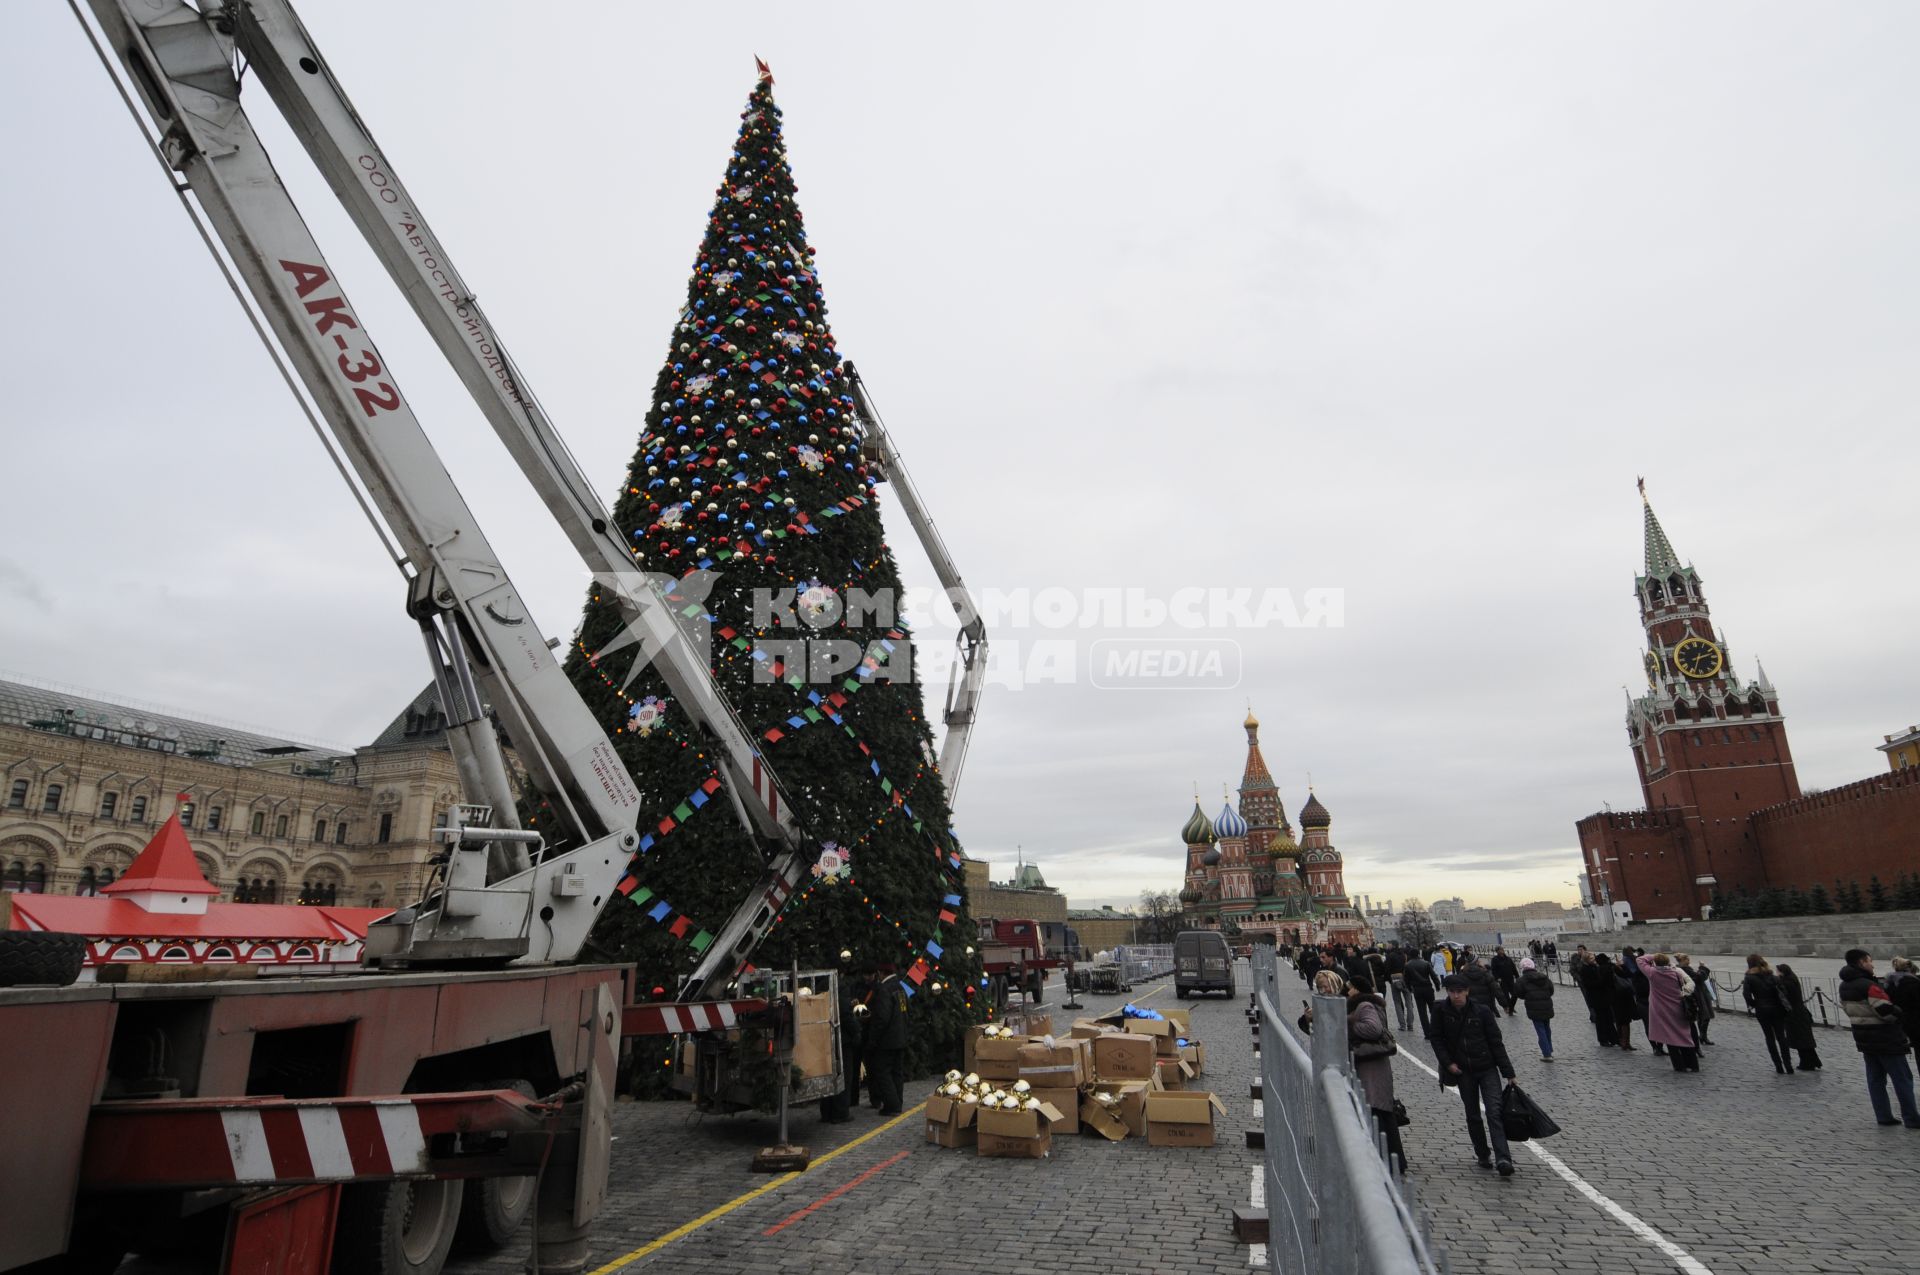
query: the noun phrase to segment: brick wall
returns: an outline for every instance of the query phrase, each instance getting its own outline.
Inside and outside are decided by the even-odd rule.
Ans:
[[[1669,810],[1593,814],[1575,825],[1595,899],[1630,902],[1635,918],[1697,917],[1693,871],[1684,848],[1684,835],[1678,819]],[[1598,850],[1600,869],[1606,876],[1606,888],[1602,890],[1594,868],[1594,854]]]
[[[1769,883],[1790,888],[1855,880],[1864,888],[1874,874],[1890,887],[1902,873],[1920,873],[1920,769],[1876,775],[1839,788],[1813,793],[1757,812],[1752,819],[1753,836],[1768,867]]]

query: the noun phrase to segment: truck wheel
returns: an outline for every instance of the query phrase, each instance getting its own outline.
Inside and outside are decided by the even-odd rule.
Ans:
[[[83,967],[86,954],[86,939],[81,935],[33,931],[0,931],[0,986],[48,985],[67,986],[76,981]]]
[[[519,1231],[531,1214],[536,1196],[536,1176],[525,1176],[467,1179],[454,1242],[455,1249],[461,1253],[495,1251],[507,1244]],[[537,1096],[533,1086],[524,1080],[491,1082],[482,1088],[511,1090],[529,1099]]]
[[[345,1186],[339,1206],[333,1266],[334,1275],[439,1275],[458,1228],[466,1182],[456,1179],[433,1179]]]
[[[1189,989],[1176,987],[1176,995],[1178,999],[1185,1000],[1189,998]]]

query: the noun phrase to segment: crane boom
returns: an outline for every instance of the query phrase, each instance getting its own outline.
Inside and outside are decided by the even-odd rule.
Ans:
[[[898,499],[961,622],[956,638],[958,669],[948,689],[944,718],[946,731],[937,760],[951,809],[957,802],[957,792],[986,675],[987,635],[982,615],[915,486],[852,361],[843,364],[861,421],[876,452],[869,459],[885,480],[892,482]]]
[[[198,9],[179,0],[88,0],[103,35],[146,109],[159,150],[226,251],[253,302],[253,314],[287,358],[381,518],[403,549],[412,613],[426,628],[442,693],[462,687],[469,664],[518,749],[533,784],[553,800],[577,846],[502,873],[503,849],[525,839],[509,828],[457,828],[445,890],[417,909],[404,909],[368,946],[392,959],[568,959],[576,953],[636,849],[641,796],[602,728],[547,649],[497,558],[320,252],[241,106],[236,52],[246,59],[605,592],[617,598],[632,632],[683,706],[713,738],[736,810],[768,855],[763,882],[721,929],[681,994],[700,996],[741,968],[805,869],[808,840],[751,738],[656,587],[636,570],[629,550],[473,298],[285,0],[203,0]],[[485,755],[462,759],[462,774],[498,807],[498,767]],[[462,733],[460,746],[497,755],[498,745],[483,718]]]

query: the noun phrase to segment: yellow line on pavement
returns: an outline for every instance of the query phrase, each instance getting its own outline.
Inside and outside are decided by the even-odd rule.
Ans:
[[[749,1202],[782,1186],[803,1175],[807,1170],[783,1173],[768,1182],[723,1204],[642,1246],[593,1270],[589,1275],[609,1275],[699,1229]],[[809,1170],[816,1168],[886,1132],[920,1113],[926,1104],[922,1102],[870,1131],[839,1146],[810,1162]]]

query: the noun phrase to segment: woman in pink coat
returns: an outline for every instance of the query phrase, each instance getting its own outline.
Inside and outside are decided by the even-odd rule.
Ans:
[[[1690,977],[1673,965],[1667,953],[1661,952],[1652,956],[1640,955],[1637,961],[1649,984],[1648,1036],[1655,1042],[1667,1046],[1675,1072],[1699,1071],[1699,1054],[1685,1010],[1684,999],[1694,991]]]

